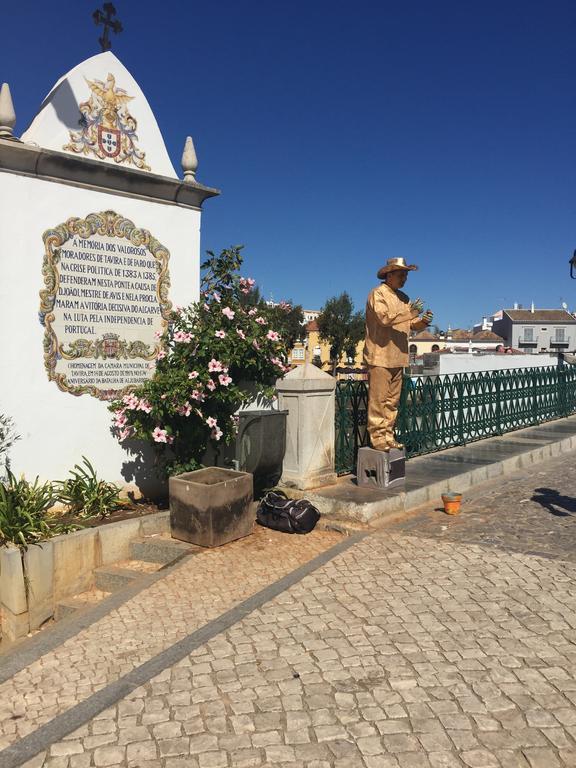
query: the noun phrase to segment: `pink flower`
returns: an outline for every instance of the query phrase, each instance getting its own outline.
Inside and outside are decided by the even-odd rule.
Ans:
[[[284,364],[282,360],[281,360],[277,357],[273,357],[272,359],[271,357],[271,362],[282,370],[284,370]]]
[[[223,367],[221,362],[213,358],[212,358],[208,365],[208,368],[209,372],[219,372],[223,370]]]
[[[203,307],[205,311],[209,311],[210,309],[209,305],[206,302],[205,304],[204,302]]]
[[[225,374],[220,374],[218,378],[219,378],[220,385],[227,386],[232,382],[232,378],[229,376]]]
[[[214,440],[219,441],[222,436],[223,432],[217,427],[216,427],[212,430],[211,434],[211,438]]]
[[[245,334],[242,329],[238,328],[237,327],[236,331],[239,337],[243,339],[247,338],[246,337]]]
[[[291,310],[292,308],[291,304],[287,302],[283,301],[282,300],[279,304],[279,307],[283,310],[287,312]]]
[[[116,427],[123,427],[127,422],[127,417],[125,416],[123,411],[116,411],[115,416],[114,423]]]
[[[260,346],[256,339],[254,339],[252,343],[254,349],[259,350],[260,350]]]
[[[156,427],[152,434],[153,440],[160,443],[161,442],[168,443],[172,442],[172,438],[169,436],[167,431],[160,428]]]
[[[185,416],[188,417],[193,409],[188,401],[183,405],[178,407],[178,411],[179,415]]]
[[[132,427],[128,427],[122,430],[121,430],[119,434],[118,435],[118,440],[121,442],[125,440],[129,437],[131,436],[133,429]]]
[[[197,378],[199,375],[198,371],[192,371],[188,374],[188,378],[192,380]]]
[[[255,308],[249,309],[248,314],[250,316],[256,315],[258,310]]]
[[[266,337],[270,340],[274,341],[278,341],[280,338],[279,334],[275,331],[269,330]]]
[[[158,360],[162,359],[166,357],[166,351],[163,349],[159,349],[156,355],[156,359]]]
[[[201,402],[204,400],[204,396],[201,391],[200,391],[196,389],[191,393],[190,397],[195,400]]]
[[[226,334],[224,330],[218,330],[216,331],[215,332],[215,336],[218,338],[225,338]]]
[[[240,278],[239,283],[241,292],[245,294],[251,293],[250,292],[255,283],[255,280],[251,278]]]
[[[154,333],[154,338],[159,339],[162,337],[163,333],[162,331],[158,330]]]
[[[138,405],[137,410],[140,410],[146,413],[150,413],[152,410],[152,405],[144,398],[139,401]]]
[[[128,394],[123,397],[122,401],[129,410],[133,410],[137,408],[139,403],[138,397],[133,394]]]
[[[221,302],[221,295],[216,292],[214,292],[213,295],[214,300],[219,303]]]
[[[214,428],[212,427],[217,427],[217,419],[213,417],[209,417],[206,419],[206,423],[209,427]]]
[[[209,379],[206,386],[210,391],[214,391],[216,389],[216,385],[212,379]]]
[[[222,309],[222,314],[226,316],[226,317],[231,320],[235,317],[235,312],[230,308],[226,307]]]
[[[260,324],[263,325],[264,325],[266,321],[265,320],[263,317],[259,316],[260,317],[255,318],[255,321]]]
[[[188,332],[181,331],[177,331],[174,335],[174,341],[177,342],[189,343],[192,339],[192,334]]]

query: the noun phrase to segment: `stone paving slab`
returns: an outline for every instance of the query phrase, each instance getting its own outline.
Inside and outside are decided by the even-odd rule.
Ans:
[[[27,767],[132,766],[136,768],[222,768],[229,766],[282,766],[286,768],[457,768],[551,768],[576,764],[576,567],[570,563],[382,531],[358,543],[134,691],[27,763]]]
[[[323,515],[378,525],[383,518],[393,518],[430,500],[438,499],[445,491],[462,491],[484,482],[490,478],[506,475],[521,467],[529,466],[560,454],[576,451],[576,415],[513,432],[416,457],[407,461],[405,485],[389,489],[359,488],[353,475],[344,476],[334,485],[303,492],[286,488],[288,495],[309,497]]]
[[[444,541],[471,543],[500,548],[504,550],[535,554],[576,562],[576,454],[568,454],[534,465],[531,471],[521,470],[504,477],[496,478],[464,493],[461,514],[457,516],[446,516],[437,502],[425,505],[409,517],[394,524],[394,530]]]
[[[284,768],[572,768],[576,767],[576,471],[571,455],[563,455],[466,492],[463,514],[453,519],[429,504],[410,516],[359,539],[269,599],[265,599],[179,657],[169,645],[146,662],[156,672],[122,693],[117,684],[123,668],[82,697],[76,693],[100,674],[98,652],[83,656],[90,640],[81,632],[38,667],[30,666],[6,683],[18,682],[14,688],[0,687],[0,708],[10,691],[9,728],[9,747],[0,754],[1,768],[90,768],[103,765],[127,768],[230,768],[246,766],[280,766]],[[156,587],[170,583],[166,590],[141,592],[143,602],[124,614],[124,627],[136,608],[144,615],[150,601],[161,626],[179,619],[177,607],[186,611],[193,593],[208,617],[210,597],[220,598],[215,615],[227,604],[220,586],[228,563],[220,558],[189,575],[182,586],[171,572]],[[75,694],[45,727],[54,726],[54,739],[42,743],[38,709],[58,685],[63,693]],[[236,553],[249,575],[251,567],[276,570],[273,548],[251,559]],[[119,693],[106,707],[87,717],[80,716],[91,697]],[[119,633],[102,636],[99,649],[108,665],[109,637],[118,643],[110,657],[127,652]],[[131,661],[146,657],[156,642],[153,626]],[[29,736],[15,724],[32,716],[33,729]],[[310,537],[287,538],[301,547]],[[229,566],[225,581],[235,589]],[[127,664],[127,676],[139,670]],[[119,629],[115,618],[107,629]]]
[[[223,547],[205,551],[191,558],[118,607],[26,666],[0,685],[0,749],[4,748],[128,673],[204,624],[342,540],[342,534],[318,529],[306,536],[289,536],[256,526],[253,535]],[[5,657],[0,656],[0,670]]]

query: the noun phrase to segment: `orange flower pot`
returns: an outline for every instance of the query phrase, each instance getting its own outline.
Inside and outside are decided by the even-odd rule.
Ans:
[[[460,513],[460,509],[462,497],[461,493],[450,492],[442,495],[442,499],[445,513],[451,515],[456,515]]]

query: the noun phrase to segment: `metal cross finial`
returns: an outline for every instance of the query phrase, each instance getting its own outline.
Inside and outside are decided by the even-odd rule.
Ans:
[[[122,23],[118,20],[111,18],[116,15],[116,9],[112,3],[107,2],[103,4],[104,13],[99,9],[94,11],[92,15],[94,21],[96,25],[102,24],[104,27],[103,35],[98,39],[103,52],[107,51],[111,49],[111,43],[109,37],[109,31],[110,29],[117,34],[123,31]]]

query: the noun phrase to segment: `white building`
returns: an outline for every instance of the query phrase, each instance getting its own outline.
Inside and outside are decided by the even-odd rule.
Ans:
[[[30,126],[19,139],[12,135],[15,119],[9,89],[4,87],[0,95],[0,257],[3,279],[0,283],[0,326],[3,330],[0,411],[12,419],[21,438],[10,452],[14,473],[46,479],[62,479],[84,454],[105,480],[138,485],[132,454],[112,436],[108,403],[153,374],[160,343],[156,334],[165,329],[173,304],[185,305],[199,297],[200,210],[205,199],[219,193],[195,182],[196,156],[190,139],[183,157],[184,180],[178,178],[170,160],[158,124],[139,85],[113,53],[105,52],[83,61],[55,83]]]

